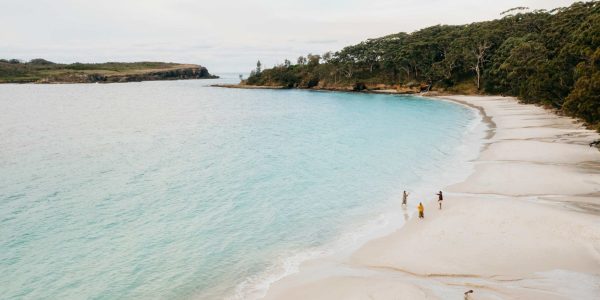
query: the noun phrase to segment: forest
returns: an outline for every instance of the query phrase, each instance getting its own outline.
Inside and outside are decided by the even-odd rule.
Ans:
[[[551,10],[530,10],[524,7],[515,8],[501,13],[500,19],[463,25],[437,25],[410,33],[402,32],[367,40],[334,52],[301,56],[293,63],[286,59],[284,63],[262,71],[260,62],[243,84],[281,86],[292,88],[322,88],[351,87],[355,90],[361,90],[380,85],[409,88],[417,91],[428,90],[449,93],[508,95],[518,97],[522,102],[539,104],[556,109],[565,114],[583,119],[591,127],[600,129],[600,2],[578,2],[570,6]]]

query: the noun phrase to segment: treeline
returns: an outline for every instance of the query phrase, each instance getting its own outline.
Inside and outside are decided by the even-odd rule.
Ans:
[[[516,8],[502,13],[501,19],[458,26],[440,25],[426,28],[412,33],[399,33],[368,40],[333,53],[300,57],[294,65],[287,60],[282,64],[266,70],[256,69],[244,83],[253,85],[276,85],[299,88],[352,86],[358,90],[378,83],[392,86],[425,87],[440,91],[459,93],[481,93],[513,95],[528,103],[539,103],[559,109],[570,115],[582,118],[588,123],[597,127],[600,123],[600,2],[577,2],[569,7],[550,10],[529,11],[525,8]]]

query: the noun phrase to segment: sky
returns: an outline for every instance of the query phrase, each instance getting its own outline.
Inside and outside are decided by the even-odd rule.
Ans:
[[[399,32],[410,32],[429,26],[440,24],[462,24],[499,18],[501,12],[514,7],[525,6],[534,9],[550,9],[569,5],[577,1],[559,0],[358,0],[111,0],[92,1],[57,0],[0,0],[0,58],[15,58],[25,60],[40,58],[62,63],[120,61],[158,61],[200,64],[207,67],[211,73],[245,72],[254,68],[258,59],[268,68],[287,58],[294,62],[299,55],[316,54],[337,50],[364,40]]]

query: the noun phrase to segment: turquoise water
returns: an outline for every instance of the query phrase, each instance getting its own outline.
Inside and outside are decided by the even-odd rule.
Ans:
[[[397,206],[402,189],[420,187],[439,189],[432,183],[441,180],[444,170],[464,146],[464,133],[477,117],[473,111],[455,104],[415,97],[302,91],[242,90],[207,87],[216,81],[199,80],[98,85],[0,85],[0,299],[217,299],[227,297],[248,297],[278,273],[289,271],[290,257],[298,260],[314,249],[327,249],[343,236],[379,217],[384,210]]]

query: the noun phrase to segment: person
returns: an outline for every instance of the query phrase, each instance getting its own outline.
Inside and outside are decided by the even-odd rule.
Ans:
[[[418,208],[419,214],[419,218],[424,218],[424,207],[422,203],[420,201]]]
[[[402,204],[405,208],[407,205],[407,200],[409,193],[408,194],[405,190],[403,193]]]
[[[438,199],[439,207],[440,211],[442,209],[442,205],[443,197],[442,191],[438,191],[440,192],[435,195],[438,195]]]

